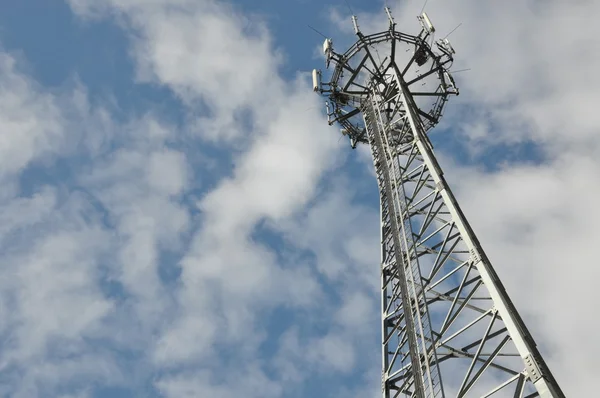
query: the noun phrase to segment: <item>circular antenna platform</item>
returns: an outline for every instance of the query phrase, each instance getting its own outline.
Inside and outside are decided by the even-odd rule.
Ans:
[[[353,147],[359,142],[368,143],[360,109],[362,104],[371,94],[370,86],[377,85],[382,89],[388,86],[393,76],[398,76],[406,86],[416,106],[417,112],[425,132],[437,124],[449,95],[458,95],[458,90],[449,72],[453,59],[454,50],[447,39],[434,40],[435,29],[425,12],[417,18],[422,26],[421,32],[415,36],[396,31],[394,21],[386,8],[390,22],[389,30],[365,36],[359,29],[355,17],[352,18],[358,40],[344,53],[335,52],[332,39],[326,39],[323,47],[327,68],[332,70],[329,82],[323,82],[323,72],[319,71],[319,81],[315,81],[315,90],[328,95],[327,110],[330,125],[336,123],[341,125],[343,134],[350,137]]]

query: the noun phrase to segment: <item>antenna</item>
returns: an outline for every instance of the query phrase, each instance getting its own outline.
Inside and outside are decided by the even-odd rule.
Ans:
[[[348,4],[348,0],[344,0],[349,10],[351,15],[354,15],[354,13],[349,3]]]
[[[449,71],[452,72],[453,74],[469,71],[472,69],[470,68],[464,68],[466,69],[455,70]]]
[[[321,71],[316,69],[314,69],[312,73],[313,87],[313,91],[316,92],[320,91],[321,87]]]
[[[449,36],[455,31],[462,25],[462,22],[460,23],[451,31],[449,31],[451,32],[447,34],[443,39],[445,39]]]
[[[320,35],[326,39],[327,39],[327,36],[326,36],[322,33],[310,25],[306,25],[315,32]]]
[[[449,55],[455,54],[455,51],[453,47],[450,43],[448,39],[444,38],[437,41],[436,44],[439,49],[445,53]]]
[[[443,76],[444,74],[444,80],[447,86],[451,88],[453,92],[457,95],[459,94],[459,91],[457,87],[456,86],[455,81],[451,74],[447,71],[444,71]]]
[[[326,38],[323,44],[323,52],[326,57],[326,63],[327,69],[329,66],[333,50],[332,47],[332,40],[328,38]]]
[[[423,28],[428,34],[435,32],[435,29],[429,18],[425,12],[424,12],[419,16],[417,17]]]
[[[354,15],[352,15],[352,20],[355,32],[358,36],[361,33],[358,26],[357,17]]]
[[[395,24],[390,8],[386,6],[385,9],[385,11],[387,15],[390,22],[390,27],[393,27]],[[386,2],[387,4],[387,1]]]
[[[333,121],[331,121],[331,114],[329,104],[330,103],[326,101],[325,103],[327,118],[328,124],[331,125],[333,124]]]

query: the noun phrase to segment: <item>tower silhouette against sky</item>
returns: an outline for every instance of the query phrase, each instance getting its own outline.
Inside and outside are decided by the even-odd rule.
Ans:
[[[389,21],[389,30],[365,36],[360,30],[355,15],[352,20],[358,40],[343,53],[336,52],[330,39],[326,39],[323,46],[328,71],[326,83],[322,70],[313,71],[314,90],[325,96],[329,124],[339,123],[343,135],[348,137],[353,148],[362,143],[370,146],[380,194],[381,236],[382,386],[383,398],[410,396],[418,398],[449,397],[565,397],[559,387],[459,206],[434,155],[427,132],[439,122],[446,100],[459,93],[450,72],[455,52],[447,38],[435,40],[435,29],[425,12],[417,18],[421,25],[421,32],[416,36],[398,32],[389,8],[385,8]]]

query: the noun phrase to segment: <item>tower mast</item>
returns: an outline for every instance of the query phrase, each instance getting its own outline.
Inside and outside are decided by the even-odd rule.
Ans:
[[[417,36],[398,32],[390,10],[385,7],[390,24],[387,31],[366,35],[360,31],[355,15],[352,20],[358,40],[344,53],[335,52],[331,39],[326,40],[323,46],[327,67],[333,65],[329,81],[324,83],[322,71],[313,71],[314,90],[325,96],[329,124],[339,123],[353,148],[361,142],[370,146],[380,195],[381,232],[382,390],[384,398],[404,396],[420,398],[447,397],[464,397],[565,398],[563,394],[464,215],[446,180],[434,154],[427,132],[438,123],[447,99],[459,92],[449,71],[455,52],[447,38],[433,42],[434,27],[425,12],[418,17],[422,29]]]

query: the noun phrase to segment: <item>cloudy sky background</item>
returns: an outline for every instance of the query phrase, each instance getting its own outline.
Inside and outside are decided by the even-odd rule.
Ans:
[[[308,23],[343,44],[352,41],[348,7],[341,1],[90,0],[25,0],[0,2],[0,320],[0,396],[7,397],[377,397],[380,389],[378,266],[378,205],[376,189],[364,151],[354,151],[324,119],[321,100],[311,92],[308,73],[323,62],[317,55],[322,38],[306,27]],[[593,17],[600,14],[600,2],[533,1],[493,3],[473,0],[429,1],[426,9],[441,35],[462,24],[450,37],[457,52],[456,69],[472,69],[455,75],[462,94],[453,100],[432,139],[453,189],[568,397],[593,395],[600,353],[595,287],[600,273],[597,263],[600,183],[600,114],[597,110],[600,30]],[[382,3],[348,0],[366,33],[386,26]],[[422,1],[389,2],[402,31],[415,32]]]

